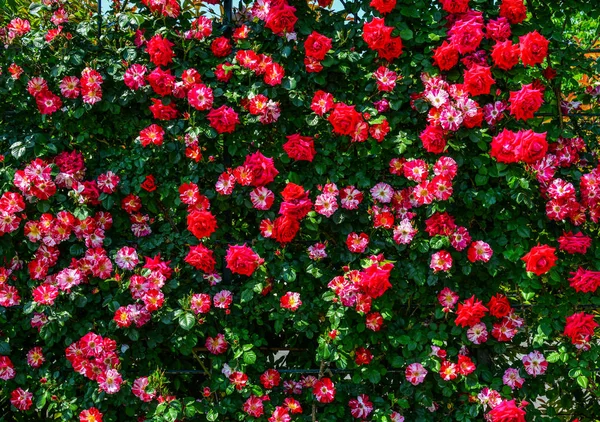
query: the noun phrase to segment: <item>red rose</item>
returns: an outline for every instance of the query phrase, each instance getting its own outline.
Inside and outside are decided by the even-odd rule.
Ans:
[[[312,137],[306,136],[302,136],[298,134],[295,134],[287,136],[288,141],[282,146],[284,150],[290,158],[296,160],[301,161],[307,161],[312,162],[313,159],[316,153],[314,146],[314,142]]]
[[[174,103],[165,104],[159,99],[152,98],[153,105],[149,107],[149,108],[152,113],[154,118],[160,120],[170,120],[175,118],[178,114],[177,110]]]
[[[232,64],[228,62],[225,63],[217,65],[215,72],[215,75],[218,81],[223,82],[228,82],[231,78],[233,75]]]
[[[272,182],[279,172],[274,165],[273,158],[265,157],[259,150],[255,153],[247,156],[244,165],[251,169],[253,176],[251,185],[256,187],[265,185]]]
[[[483,120],[484,117],[482,109],[478,106],[476,114],[472,115],[473,116],[466,115],[463,120],[463,126],[467,128],[481,127]]]
[[[420,135],[424,148],[429,152],[437,154],[441,154],[444,150],[446,146],[446,140],[444,130],[440,126],[436,126],[428,125],[424,131]]]
[[[175,77],[172,75],[170,70],[164,71],[157,67],[147,76],[147,80],[148,80],[152,88],[157,94],[162,96],[166,96],[171,94],[175,85]]]
[[[547,66],[543,71],[542,73],[545,79],[546,78],[548,80],[553,80],[557,75],[557,71],[551,67],[549,66]]]
[[[369,350],[362,347],[360,347],[356,350],[355,355],[355,363],[360,366],[361,365],[366,365],[370,364],[373,358],[373,355]]]
[[[523,36],[519,37],[520,51],[521,60],[525,66],[534,66],[537,64],[541,64],[547,56],[549,41],[536,31],[534,31]]]
[[[144,181],[142,182],[140,186],[145,190],[148,192],[152,192],[152,191],[156,190],[155,179],[153,175],[147,175]]]
[[[172,48],[171,48],[174,44],[160,35],[154,35],[147,43],[147,51],[150,56],[150,60],[157,66],[166,66],[171,63],[174,56]]]
[[[509,70],[519,63],[519,56],[520,50],[518,45],[514,45],[511,40],[507,40],[503,42],[496,42],[493,48],[491,55],[493,61],[495,66],[503,70]]]
[[[284,32],[289,33],[294,32],[294,26],[297,21],[297,18],[295,14],[296,8],[289,5],[287,3],[281,2],[279,7],[271,7],[267,16],[265,26],[273,31],[274,34],[278,35]]]
[[[229,245],[226,255],[226,260],[227,268],[231,270],[232,273],[245,275],[247,276],[251,276],[258,266],[262,264],[264,260],[250,248],[245,245]]]
[[[576,234],[571,233],[573,232],[563,233],[563,235],[558,238],[559,245],[559,249],[568,253],[572,254],[577,253],[581,254],[585,254],[592,243],[592,239],[580,232]]]
[[[531,84],[523,86],[520,91],[514,91],[510,92],[510,114],[514,116],[516,120],[527,120],[534,117],[534,113],[538,111],[544,101],[543,100],[543,93],[541,90],[532,88]]]
[[[294,238],[298,232],[300,228],[300,222],[296,219],[287,215],[283,215],[274,220],[274,231],[273,236],[277,242],[281,244],[285,244],[291,242]]]
[[[312,208],[313,204],[311,200],[307,198],[297,200],[282,202],[280,206],[279,214],[286,215],[290,217],[295,219],[300,220],[305,217]]]
[[[285,201],[290,201],[307,198],[308,193],[304,189],[302,186],[289,182],[281,193],[281,194]]]
[[[475,15],[465,15],[465,17],[455,22],[448,32],[450,43],[455,46],[459,53],[464,55],[470,53],[475,52],[478,48],[484,36],[483,29],[483,20],[479,14],[479,18]]]
[[[490,155],[495,158],[498,162],[505,163],[517,163],[520,159],[520,143],[517,135],[518,134],[507,129],[503,129],[503,131],[496,135],[492,140]]]
[[[208,211],[200,211],[196,210],[187,215],[187,228],[193,235],[199,239],[202,239],[210,236],[216,230],[217,226],[218,228],[216,219],[212,213]]]
[[[505,18],[501,17],[497,19],[489,21],[486,27],[486,37],[495,41],[500,42],[507,40],[511,35],[511,30],[509,21]]]
[[[207,114],[207,118],[209,121],[210,126],[214,128],[218,133],[234,133],[236,125],[240,123],[237,113],[231,108],[225,105],[223,105],[217,109],[213,109]]]
[[[546,139],[546,132],[542,133],[537,133],[531,130],[527,130],[518,132],[518,139],[520,146],[520,161],[529,164],[535,163],[544,157],[548,150],[548,143]]]
[[[396,5],[396,0],[371,0],[370,5],[370,6],[374,8],[382,15],[388,14],[389,13],[395,9]]]
[[[439,47],[435,49],[433,58],[434,60],[434,64],[438,66],[442,70],[449,70],[453,68],[458,62],[459,56],[458,52],[454,46],[445,41]]]
[[[510,314],[512,309],[508,300],[505,296],[500,294],[495,294],[497,295],[493,296],[487,305],[490,315],[491,315],[497,318],[502,318]]]
[[[490,94],[491,85],[495,84],[495,80],[492,78],[491,69],[486,66],[482,66],[474,64],[471,68],[465,71],[464,76],[464,80],[467,91],[473,96]]]
[[[449,13],[454,14],[459,14],[467,12],[469,8],[468,6],[469,0],[440,0],[443,10]]]
[[[578,344],[587,343],[594,334],[594,330],[598,325],[594,320],[594,315],[590,314],[585,314],[583,311],[572,315],[566,318],[566,326],[563,335],[570,337],[573,344]]]
[[[215,57],[224,57],[229,55],[232,51],[232,47],[229,39],[225,37],[217,37],[211,44],[211,50]]]
[[[185,259],[185,262],[193,266],[193,267],[206,273],[213,273],[216,262],[215,260],[213,251],[207,248],[203,245],[197,245],[195,246],[190,246],[190,250],[188,254]]]
[[[389,281],[390,273],[394,266],[390,263],[381,266],[377,263],[376,262],[361,272],[362,278],[360,286],[361,290],[367,295],[373,299],[377,298],[383,295],[388,289],[392,287],[391,283]]]
[[[99,198],[100,194],[96,180],[86,181],[82,182],[83,188],[81,195],[85,198],[86,202],[92,205],[99,205],[100,203]],[[152,177],[152,184],[154,179],[151,175],[146,177]]]
[[[527,420],[525,418],[526,412],[516,406],[515,400],[511,400],[509,401],[503,401],[495,407],[488,413],[488,417],[490,418],[491,422],[524,422]]]
[[[508,19],[511,24],[518,24],[526,19],[526,14],[527,10],[523,0],[502,0],[499,10],[500,16]]]
[[[327,53],[332,47],[332,40],[329,38],[315,31],[313,31],[308,37],[304,43],[306,54],[306,56],[311,57],[319,61],[324,59]]]
[[[377,49],[378,56],[390,62],[397,58],[402,54],[402,50],[403,46],[402,41],[400,37],[388,37],[384,42],[382,48]]]
[[[475,296],[473,296],[467,300],[463,303],[459,303],[457,310],[457,317],[455,321],[456,326],[460,326],[464,327],[468,326],[471,327],[476,324],[480,322],[482,317],[485,315],[488,310],[485,306],[483,306],[482,302],[476,299]]]
[[[333,112],[329,115],[328,120],[332,125],[334,133],[340,135],[352,135],[356,129],[357,125],[363,122],[362,114],[355,110],[355,106],[349,106],[343,103],[335,104]]]
[[[383,18],[374,18],[369,22],[365,22],[363,26],[363,32],[362,39],[366,42],[370,49],[377,50],[384,47],[384,43],[390,38],[394,27],[385,26]]]
[[[539,245],[532,248],[526,255],[521,258],[526,264],[526,269],[528,272],[532,272],[539,276],[548,272],[553,267],[554,267],[557,260],[555,253],[556,249],[547,245]]]

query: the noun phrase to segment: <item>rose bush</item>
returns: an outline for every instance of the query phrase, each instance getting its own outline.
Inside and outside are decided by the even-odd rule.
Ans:
[[[45,0],[26,9],[9,0],[0,14],[0,147],[0,409],[4,420],[157,421],[194,420],[370,420],[381,421],[436,420],[593,420],[600,413],[597,368],[599,353],[596,314],[600,281],[600,249],[596,244],[600,214],[600,169],[597,158],[599,130],[581,120],[576,111],[595,107],[600,95],[591,61],[573,40],[586,41],[577,30],[598,17],[598,9],[582,0],[554,6],[535,1],[375,0],[342,3],[257,0],[240,5],[231,19],[215,17],[197,2],[157,1],[113,1],[100,17],[84,3]]]

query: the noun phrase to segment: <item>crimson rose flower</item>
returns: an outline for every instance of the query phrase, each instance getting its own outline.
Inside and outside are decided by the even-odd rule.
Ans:
[[[504,295],[500,294],[496,294],[496,295],[492,297],[487,305],[490,315],[491,315],[497,318],[502,318],[510,314],[512,309],[508,300]]]
[[[172,75],[170,70],[163,71],[163,70],[157,67],[147,76],[147,79],[150,84],[152,88],[157,94],[162,96],[166,96],[171,94],[175,85],[175,77]]]
[[[566,326],[563,335],[570,337],[573,344],[587,343],[594,334],[594,330],[598,325],[594,320],[594,315],[584,313],[583,311],[572,315],[566,318]]]
[[[434,50],[434,64],[438,66],[442,70],[449,70],[453,68],[458,62],[459,56],[458,52],[454,46],[445,41],[441,45]]]
[[[525,418],[526,412],[516,406],[515,400],[511,400],[509,401],[503,401],[495,407],[488,413],[488,417],[490,418],[491,422],[524,422],[527,420]]]
[[[193,266],[193,267],[206,273],[213,273],[216,263],[213,251],[207,248],[203,245],[198,245],[194,246],[190,246],[190,250],[184,261]]]
[[[449,13],[454,14],[459,14],[467,12],[469,8],[468,6],[469,0],[440,0],[443,10]]]
[[[548,272],[553,267],[554,267],[557,260],[555,253],[556,249],[547,245],[539,245],[532,248],[526,255],[521,258],[526,264],[526,269],[528,272],[532,272],[539,276]]]
[[[216,219],[212,213],[208,211],[202,211],[196,210],[188,214],[187,221],[187,228],[193,235],[199,239],[202,239],[211,235],[216,229],[218,227]]]
[[[362,39],[366,42],[370,49],[375,50],[383,48],[385,44],[390,37],[394,27],[389,27],[384,24],[384,18],[373,18],[372,20],[363,24],[363,32]]]
[[[282,0],[278,7],[274,7],[274,2],[273,2],[266,19],[265,27],[266,27],[272,30],[274,34],[278,35],[285,32],[288,33],[294,32],[294,26],[297,21],[297,18],[295,14],[296,8],[291,6]]]
[[[311,57],[319,61],[324,59],[327,53],[332,47],[332,42],[331,38],[329,38],[315,31],[313,31],[308,37],[304,43],[306,54],[306,56]]]
[[[247,156],[243,165],[251,169],[253,176],[251,185],[256,187],[265,185],[272,182],[279,173],[274,165],[273,158],[265,157],[259,150],[255,153]]]
[[[300,161],[300,160],[312,162],[313,159],[316,154],[313,138],[308,136],[302,136],[299,134],[295,134],[287,136],[288,141],[282,146],[284,150],[290,158],[296,160]]]
[[[378,11],[381,15],[384,15],[390,13],[395,8],[396,4],[396,0],[371,0],[370,5],[372,7]]]
[[[300,222],[296,219],[287,215],[283,215],[274,220],[274,231],[273,236],[277,242],[281,244],[285,244],[290,242],[293,240],[300,228]]]
[[[247,276],[251,276],[258,266],[262,264],[264,260],[250,248],[245,245],[229,245],[226,255],[226,260],[227,268],[231,270],[232,273],[245,275]]]
[[[444,150],[446,146],[446,142],[444,130],[440,126],[436,126],[428,125],[425,129],[420,135],[424,148],[429,152],[437,154],[441,154]]]
[[[147,175],[144,181],[142,182],[140,186],[145,190],[148,192],[152,192],[152,191],[156,190],[155,179],[153,175]]]
[[[217,37],[211,44],[211,50],[213,54],[217,57],[224,57],[229,55],[232,51],[232,47],[229,39],[225,37]]]
[[[534,163],[544,157],[548,150],[548,143],[546,139],[546,132],[542,133],[537,133],[532,130],[527,130],[518,132],[518,141],[520,145],[520,160],[525,163],[530,164]]]
[[[526,14],[527,10],[523,0],[502,0],[499,10],[500,16],[508,19],[511,24],[518,24],[526,19]]]
[[[534,66],[543,62],[548,53],[548,49],[549,41],[536,31],[534,31],[523,36],[519,37],[520,50],[521,60],[525,66]]]
[[[172,48],[174,44],[160,35],[154,35],[147,43],[147,51],[150,56],[150,60],[157,66],[166,66],[171,63],[174,56]]]
[[[291,182],[286,184],[286,186],[281,194],[285,201],[291,201],[299,199],[307,198],[308,193],[304,189],[302,186],[295,184]]]
[[[367,295],[373,299],[377,298],[383,295],[388,289],[392,287],[391,283],[389,281],[390,273],[394,266],[393,264],[389,263],[381,266],[377,263],[375,263],[362,271],[362,278],[360,286],[361,290]]]
[[[509,70],[519,63],[519,56],[520,50],[518,45],[514,45],[511,40],[507,40],[502,42],[497,42],[493,47],[491,55],[493,61],[495,66],[503,70]]]
[[[164,104],[160,99],[152,98],[153,105],[149,107],[149,108],[152,113],[154,118],[160,120],[169,120],[173,119],[177,116],[178,112],[176,108],[174,103]]]
[[[219,133],[234,133],[236,125],[240,123],[238,115],[232,108],[225,105],[223,105],[217,109],[213,109],[207,114],[207,118],[211,127],[215,129]]]
[[[577,253],[581,254],[585,254],[587,250],[591,245],[592,239],[580,232],[575,234],[569,232],[564,234],[558,238],[559,245],[559,249],[568,253],[572,254]]]
[[[492,76],[490,67],[475,64],[465,71],[464,76],[464,80],[467,91],[473,96],[486,95],[490,93],[491,85],[495,84],[495,81]]]
[[[379,57],[391,62],[402,54],[402,50],[403,46],[402,41],[400,37],[389,37],[383,42],[383,47],[376,50]]]
[[[476,324],[480,322],[481,318],[485,315],[488,310],[485,306],[483,306],[482,302],[476,299],[474,295],[463,303],[459,303],[457,311],[457,317],[455,320],[455,325],[464,327],[467,326],[471,327]]]
[[[533,88],[531,83],[523,86],[519,91],[510,92],[510,113],[518,120],[527,120],[534,117],[534,113],[538,111],[544,101],[543,100],[543,94],[541,90]]]
[[[354,133],[358,124],[363,122],[362,114],[355,110],[355,106],[350,106],[342,103],[335,104],[333,112],[329,115],[328,120],[332,125],[334,133],[340,135],[350,135]]]

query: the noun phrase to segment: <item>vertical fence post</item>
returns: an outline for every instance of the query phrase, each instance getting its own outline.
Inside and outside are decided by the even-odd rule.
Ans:
[[[101,35],[102,19],[102,0],[97,0],[97,38],[99,44],[100,42]]]

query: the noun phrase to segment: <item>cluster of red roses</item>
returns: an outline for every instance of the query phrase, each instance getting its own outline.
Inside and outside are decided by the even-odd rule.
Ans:
[[[161,308],[164,302],[164,294],[161,289],[172,275],[173,271],[169,266],[170,261],[163,261],[159,254],[153,258],[147,257],[140,273],[131,276],[129,282],[129,289],[133,299],[142,302],[119,307],[115,312],[113,319],[116,323],[118,327],[129,327],[133,322],[138,328],[150,321],[152,313]],[[121,269],[130,271],[134,270],[139,261],[137,253],[132,247],[123,247],[117,253],[115,260]]]
[[[131,232],[137,237],[142,237],[149,236],[152,232],[150,224],[153,221],[148,214],[143,214],[139,212],[142,207],[141,197],[133,194],[128,194],[121,202],[121,208],[129,214],[131,225]]]
[[[62,95],[68,99],[76,99],[81,95],[83,103],[92,105],[100,101],[102,97],[102,90],[101,86],[103,79],[101,75],[95,70],[88,67],[83,70],[79,79],[75,76],[67,76],[62,79],[59,87]],[[59,110],[63,104],[61,99],[50,91],[47,81],[41,77],[33,77],[28,82],[27,87],[28,91],[35,99],[40,113],[49,115]]]
[[[482,318],[488,313],[494,317],[501,320],[493,324],[492,335],[498,342],[507,342],[512,340],[524,323],[523,319],[517,316],[511,306],[507,297],[501,294],[497,294],[491,298],[486,307],[474,296],[459,304],[456,313],[455,325],[463,327],[470,327],[467,331],[467,337],[472,343],[477,345],[485,343],[488,339],[488,333],[486,324],[482,322]],[[458,295],[447,287],[438,293],[438,301],[444,307],[443,312],[452,312],[459,299]]]
[[[400,36],[392,36],[392,33],[395,27],[386,26],[385,23],[384,18],[373,18],[372,20],[363,24],[363,39],[370,49],[376,51],[379,57],[391,62],[402,54],[403,45]]]
[[[103,337],[92,332],[89,332],[78,341],[71,344],[66,350],[66,356],[75,371],[83,375],[89,379],[97,382],[100,389],[108,394],[113,394],[118,392],[123,382],[122,375],[117,371],[120,365],[120,361],[116,349],[117,345],[115,341],[107,337]]]
[[[21,299],[19,295],[18,289],[14,286],[7,284],[11,275],[14,280],[13,272],[21,268],[23,263],[15,257],[9,263],[8,267],[0,267],[0,306],[8,308],[19,305]]]
[[[352,270],[346,267],[345,275],[334,277],[328,284],[328,288],[332,289],[337,297],[334,301],[339,301],[343,306],[352,307],[358,312],[368,314],[367,319],[374,317],[370,313],[372,304],[372,300],[381,296],[392,286],[389,280],[390,274],[394,266],[391,262],[385,260],[383,255],[369,257],[371,264],[362,271]]]
[[[317,73],[324,69],[321,63],[332,46],[332,40],[329,38],[315,31],[313,31],[307,38],[304,44],[306,56],[304,62],[307,72],[312,73]]]
[[[563,221],[567,219],[576,226],[582,225],[586,220],[586,210],[592,221],[596,222],[600,221],[600,193],[597,181],[600,171],[595,169],[588,173],[582,175],[579,181],[580,193],[580,200],[578,200],[575,185],[561,177],[555,177],[557,171],[561,168],[569,168],[580,161],[580,154],[585,148],[585,142],[580,138],[567,138],[559,137],[557,142],[549,144],[547,155],[526,168],[534,173],[540,185],[540,192],[547,201],[546,206],[546,214],[550,220]]]
[[[303,410],[300,402],[291,396],[293,394],[301,394],[304,388],[311,390],[319,402],[324,403],[329,403],[334,400],[336,391],[334,383],[330,379],[325,377],[320,379],[310,375],[308,376],[303,376],[300,381],[289,380],[283,381],[283,389],[285,394],[290,395],[284,399],[281,405],[275,406],[268,420],[270,422],[291,421],[291,414],[302,414]],[[268,392],[260,397],[253,394],[245,401],[242,408],[244,412],[253,417],[258,418],[264,414],[265,410],[265,403],[271,400]],[[281,384],[281,377],[278,371],[274,369],[267,369],[260,377],[260,382],[266,390],[272,390]],[[230,372],[229,377],[231,382],[235,382],[236,387],[241,384],[236,379],[241,377],[239,372]],[[352,410],[358,407],[351,401],[350,406]],[[246,385],[247,378],[244,378],[242,387]]]

